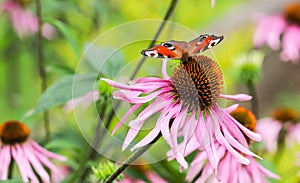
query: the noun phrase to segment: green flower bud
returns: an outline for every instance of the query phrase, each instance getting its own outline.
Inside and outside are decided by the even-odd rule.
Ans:
[[[261,68],[264,58],[264,53],[260,51],[252,50],[251,52],[245,53],[241,55],[236,58],[234,63],[236,63],[238,68],[237,75],[238,80],[245,84],[251,83],[254,84],[259,80],[261,72]]]

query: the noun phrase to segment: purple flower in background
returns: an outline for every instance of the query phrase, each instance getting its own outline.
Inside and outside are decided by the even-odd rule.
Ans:
[[[252,97],[242,94],[231,96],[221,94],[223,83],[222,72],[217,63],[205,56],[197,56],[190,60],[185,64],[180,64],[173,72],[170,78],[166,72],[166,66],[167,60],[163,60],[162,74],[164,78],[150,77],[140,78],[131,83],[130,85],[118,83],[108,79],[101,78],[112,86],[122,89],[113,93],[114,98],[126,101],[133,105],[116,126],[113,133],[124,123],[131,114],[144,104],[150,102],[150,104],[141,111],[135,119],[129,122],[130,128],[124,141],[122,150],[126,149],[140,131],[143,123],[153,115],[159,113],[160,115],[157,120],[154,128],[139,142],[130,149],[132,150],[144,146],[150,143],[161,133],[163,137],[170,146],[175,158],[183,168],[187,168],[188,165],[183,156],[186,145],[194,134],[198,142],[198,147],[205,148],[215,139],[221,144],[241,162],[246,164],[250,161],[237,151],[247,154],[253,155],[248,148],[248,145],[242,132],[252,139],[256,140],[260,140],[261,136],[249,130],[235,120],[216,103],[221,98],[225,98],[235,100],[248,100]],[[179,136],[183,136],[183,141],[179,148],[178,139]]]
[[[0,8],[1,11],[8,14],[11,20],[14,29],[17,34],[21,37],[23,37],[27,35],[31,35],[38,32],[38,20],[36,16],[30,11],[24,8],[25,4],[22,4],[22,1],[14,0],[5,0],[2,4]],[[56,32],[54,27],[48,24],[44,24],[42,30],[42,34],[45,38],[50,39],[51,39],[55,36]]]
[[[283,143],[285,143],[289,146],[293,145],[296,142],[300,143],[300,128],[299,117],[298,113],[294,109],[286,108],[275,109],[271,118],[266,118],[260,119],[257,126],[257,130],[262,136],[262,141],[264,144],[267,150],[271,152],[275,152],[277,149],[277,144],[284,145]],[[272,130],[264,130],[271,128],[272,128]]]
[[[82,107],[86,108],[92,103],[95,101],[99,100],[99,92],[98,90],[94,90],[85,94],[84,96],[75,98],[71,100],[70,100],[65,104],[64,109],[67,112],[69,112],[73,110],[78,106],[84,106]]]
[[[15,161],[18,167],[21,176],[23,181],[26,182],[38,183],[39,181],[38,177],[41,177],[42,182],[49,183],[51,182],[51,178],[45,168],[46,167],[50,170],[52,175],[54,174],[57,175],[61,174],[59,168],[54,165],[49,159],[53,159],[61,161],[66,161],[66,158],[60,155],[51,152],[45,149],[33,140],[29,138],[30,131],[27,126],[23,123],[16,121],[8,121],[0,124],[0,137],[1,141],[0,146],[0,180],[7,180],[8,178],[9,168],[12,162]]]
[[[283,61],[291,61],[294,63],[299,63],[300,59],[300,3],[293,3],[286,6],[283,14],[274,15],[270,16],[264,15],[258,20],[258,24],[254,33],[253,42],[256,47],[260,47],[266,44],[274,50],[278,50],[281,48],[282,50],[280,55]]]
[[[208,183],[219,183],[217,182],[226,183],[246,183],[259,182],[266,183],[268,177],[276,179],[279,179],[280,177],[261,166],[253,157],[246,154],[242,155],[250,161],[247,165],[239,163],[235,157],[227,150],[225,146],[221,144],[216,140],[207,148],[203,150],[199,149],[197,145],[197,140],[195,136],[193,136],[188,145],[186,149],[185,156],[186,156],[195,151],[198,151],[191,164],[187,173],[186,180],[190,182],[194,181],[197,183],[205,182]],[[236,120],[241,121],[243,125],[251,130],[255,131],[256,120],[253,114],[248,110],[242,107],[231,106],[233,107],[228,108],[227,111],[232,111],[231,114]],[[246,143],[250,144],[251,140],[248,138],[246,138],[248,142]],[[170,160],[174,157],[170,156]],[[235,108],[236,108],[233,112],[232,110]]]

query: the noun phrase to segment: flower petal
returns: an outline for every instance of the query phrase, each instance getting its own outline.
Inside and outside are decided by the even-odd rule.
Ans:
[[[220,97],[223,98],[231,100],[243,101],[247,101],[252,99],[252,96],[246,94],[242,94],[230,95],[220,94]]]

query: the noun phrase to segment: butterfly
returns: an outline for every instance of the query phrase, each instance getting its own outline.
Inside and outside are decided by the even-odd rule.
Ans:
[[[223,36],[218,36],[206,34],[204,34],[188,42],[171,40],[169,41],[163,42],[159,45],[148,49],[141,52],[144,56],[156,58],[163,58],[176,59],[180,60],[184,63],[186,63],[194,56],[218,44],[223,40]]]

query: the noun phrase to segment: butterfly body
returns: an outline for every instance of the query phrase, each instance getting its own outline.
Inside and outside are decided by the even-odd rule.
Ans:
[[[181,60],[184,63],[188,62],[191,58],[199,53],[204,51],[216,45],[222,41],[223,40],[223,36],[219,36],[204,34],[188,42],[182,41],[177,41],[173,40],[161,43],[161,45],[155,46],[149,49],[145,50],[144,49],[141,53],[145,56],[156,58],[160,58],[177,59]]]

